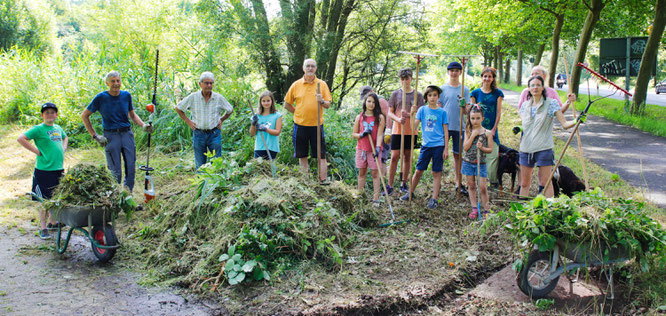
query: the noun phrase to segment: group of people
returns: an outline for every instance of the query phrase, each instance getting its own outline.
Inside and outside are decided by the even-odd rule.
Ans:
[[[373,180],[372,204],[379,207],[381,194],[393,195],[394,187],[402,192],[401,200],[410,200],[424,172],[430,165],[433,173],[433,191],[427,203],[429,209],[437,208],[444,161],[449,158],[449,146],[453,155],[456,191],[469,196],[471,207],[469,218],[474,219],[489,208],[486,178],[493,187],[497,185],[497,165],[500,140],[498,131],[504,94],[497,87],[495,69],[488,67],[483,69],[481,87],[471,92],[459,82],[464,68],[459,62],[451,62],[447,67],[449,81],[442,86],[428,85],[422,94],[412,88],[413,75],[411,68],[403,68],[398,72],[401,88],[392,92],[388,101],[376,94],[370,86],[360,87],[361,111],[353,123],[352,135],[357,141],[355,163],[358,170],[358,190],[364,190],[368,168]],[[545,189],[546,196],[553,196],[552,188],[545,185],[554,162],[552,128],[555,117],[565,129],[574,126],[576,122],[565,121],[563,114],[576,97],[570,93],[562,105],[555,90],[545,85],[546,70],[538,65],[533,71],[519,104],[519,113],[523,123],[520,147],[520,194],[526,196],[529,192],[532,170],[537,165],[540,192]],[[130,92],[120,90],[122,83],[120,72],[112,71],[104,77],[108,90],[96,95],[80,116],[91,138],[105,148],[107,166],[118,182],[122,181],[124,165],[124,184],[131,192],[134,186],[136,154],[131,122],[141,127],[144,132],[153,133],[153,125],[145,122],[135,113]],[[328,85],[316,76],[316,60],[308,59],[303,62],[303,77],[292,84],[284,98],[284,108],[293,114],[294,127],[292,134],[294,153],[303,171],[309,170],[308,157],[316,157],[319,148],[319,182],[327,184],[326,148],[323,110],[330,108],[332,98]],[[199,79],[200,90],[192,93],[175,105],[175,111],[193,131],[192,139],[196,169],[206,163],[209,151],[215,158],[221,155],[221,125],[233,112],[233,106],[221,95],[212,91],[216,79],[211,72],[203,72]],[[17,138],[19,143],[37,156],[31,192],[38,198],[49,199],[63,172],[63,161],[69,140],[63,129],[55,123],[58,113],[57,105],[45,102],[41,109],[42,122]],[[268,90],[259,95],[258,112],[250,117],[250,134],[255,137],[254,156],[274,159],[280,151],[279,135],[282,129],[282,115],[277,109],[274,95]],[[60,226],[41,209],[39,237],[50,238],[48,230]],[[409,180],[412,152],[420,129],[422,142],[415,172]],[[96,112],[101,112],[103,135],[97,134],[89,119]],[[385,175],[389,182],[382,194],[380,180]],[[398,165],[401,166],[399,187],[394,183]],[[477,202],[477,189],[482,203]],[[480,176],[478,188],[474,181]],[[463,174],[468,187],[463,186]],[[461,133],[464,140],[461,147]]]

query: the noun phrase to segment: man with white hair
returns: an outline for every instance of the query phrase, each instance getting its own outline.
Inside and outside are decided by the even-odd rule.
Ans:
[[[122,170],[121,157],[124,161],[125,169],[125,179],[124,184],[131,193],[135,180],[135,164],[136,158],[135,143],[130,121],[142,127],[144,132],[153,133],[153,126],[143,122],[139,116],[134,112],[131,95],[128,91],[119,90],[122,84],[120,72],[112,71],[105,76],[105,83],[109,89],[96,95],[81,115],[85,128],[96,142],[105,147],[107,166],[119,184],[122,178]],[[90,116],[98,110],[102,117],[103,135],[98,135],[91,123]]]
[[[317,123],[318,107],[329,108],[332,100],[331,94],[328,86],[326,82],[316,77],[317,64],[315,60],[311,59],[305,59],[303,66],[304,76],[292,84],[289,89],[284,100],[284,105],[287,110],[293,114],[294,128],[292,137],[294,148],[294,157],[299,159],[299,164],[302,170],[306,172],[309,168],[308,163],[308,152],[311,157],[317,157],[317,127],[319,124],[321,131],[320,144],[321,160],[318,162],[320,165],[318,177],[323,184],[327,183],[327,172],[326,147],[323,123],[323,109],[321,109],[321,117]],[[316,91],[319,84],[319,93]]]
[[[233,108],[229,102],[220,94],[212,91],[215,80],[213,73],[209,72],[204,72],[200,75],[199,84],[201,90],[192,93],[177,104],[175,109],[179,116],[193,130],[193,146],[195,157],[195,165],[197,169],[207,162],[206,152],[210,151],[214,153],[214,157],[220,157],[221,153],[221,134],[220,130],[222,123],[233,113]],[[186,117],[185,110],[189,110],[191,114],[191,118]]]
[[[548,87],[544,87],[546,93],[546,97],[554,99],[558,102],[561,108],[562,113],[566,112],[571,103],[573,103],[576,99],[575,95],[570,92],[567,96],[567,101],[564,103],[562,103],[558,94],[554,88]],[[548,72],[543,66],[538,65],[533,68],[530,77],[537,76],[541,76],[546,84],[548,79]],[[518,109],[520,109],[522,105],[527,99],[529,88],[525,88],[521,93],[518,105]]]

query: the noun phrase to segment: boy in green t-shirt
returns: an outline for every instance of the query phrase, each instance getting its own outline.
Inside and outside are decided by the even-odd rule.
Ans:
[[[33,127],[25,133],[18,137],[17,141],[25,148],[37,155],[35,169],[33,175],[32,192],[41,198],[46,199],[51,198],[52,190],[58,183],[64,171],[63,167],[64,153],[67,149],[68,139],[62,128],[58,125],[54,123],[57,118],[58,109],[54,103],[45,103],[41,108],[41,115],[43,119],[43,123]],[[40,207],[40,226],[39,237],[43,239],[47,239],[51,237],[48,231],[46,221],[46,210]],[[58,228],[59,223],[55,223],[49,214],[49,228]],[[34,141],[35,145],[30,144],[30,140]]]

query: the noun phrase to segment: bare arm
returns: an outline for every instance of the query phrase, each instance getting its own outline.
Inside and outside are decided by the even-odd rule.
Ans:
[[[138,115],[132,110],[128,112],[128,116],[132,122],[136,123],[135,124],[143,127],[146,123],[144,123]]]
[[[401,117],[398,117],[395,113],[396,108],[390,108],[388,115],[389,118],[396,122],[400,124],[402,124],[401,119]]]
[[[383,139],[382,135],[384,135],[385,122],[385,118],[384,115],[380,115],[380,121],[377,132],[376,146],[374,147],[378,148],[382,148],[382,145]]]
[[[478,130],[472,130],[469,136],[468,133],[465,133],[463,147],[463,151],[465,151],[465,152],[469,150],[473,144],[473,141],[478,134]]]
[[[361,117],[357,116],[354,123],[352,135],[353,138],[358,140],[360,139],[360,135],[361,133],[359,124],[360,118]]]
[[[68,138],[66,135],[65,138],[63,140],[63,151],[66,152],[68,148]]]
[[[567,100],[561,107],[561,112],[564,113],[566,112],[571,104],[576,101],[576,97],[575,94],[571,93],[570,92],[567,96]]]
[[[554,113],[556,118],[559,121],[561,125],[564,129],[568,129],[576,125],[577,122],[575,120],[569,121],[568,122],[560,110]]]
[[[295,112],[295,109],[292,104],[289,103],[285,101],[284,104],[285,109],[290,112],[293,113]]]
[[[25,134],[21,134],[17,139],[18,143],[22,145],[25,148],[33,153],[38,156],[41,156],[41,152],[33,145]]]
[[[196,125],[195,123],[188,118],[185,112],[181,110],[176,107],[174,107],[175,110],[181,119],[193,130],[195,130],[197,126]]]
[[[94,113],[89,110],[85,108],[81,115],[82,120],[86,129],[90,135],[94,137],[96,134],[96,132],[93,127],[90,120],[90,116]]]
[[[487,154],[491,153],[493,149],[494,144],[493,146],[494,141],[492,141],[493,135],[491,132],[492,131],[485,130],[486,138],[488,141],[488,147],[479,146],[479,149],[483,152]]]
[[[279,117],[276,121],[275,129],[267,129],[266,132],[271,135],[274,136],[279,136],[281,132],[282,124],[282,117]]]

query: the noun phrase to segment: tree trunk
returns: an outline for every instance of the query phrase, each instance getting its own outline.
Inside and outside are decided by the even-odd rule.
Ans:
[[[286,92],[284,89],[284,75],[280,63],[279,56],[275,48],[273,39],[271,38],[269,22],[268,21],[264,5],[263,0],[251,0],[253,9],[255,16],[255,22],[258,36],[259,48],[261,54],[260,58],[266,73],[266,79],[265,83],[268,90],[273,92],[278,103],[282,102],[284,96]]]
[[[507,56],[505,64],[505,68],[504,79],[503,78],[504,83],[509,83],[510,81],[510,72],[511,60],[509,55],[507,53]]]
[[[533,67],[539,65],[541,61],[545,48],[546,44],[544,43],[542,44],[540,44],[538,48],[537,53],[534,60]]]
[[[496,64],[497,74],[497,79],[496,77],[497,84],[501,83],[503,78],[503,64],[502,62],[504,53],[499,52],[499,46],[498,49],[498,59]]]
[[[283,87],[286,92],[295,79],[296,80],[303,76],[303,72],[302,68],[303,62],[309,56],[311,49],[311,41],[313,30],[313,19],[312,12],[315,4],[314,0],[296,0],[293,6],[290,0],[280,0],[281,12],[283,16],[291,26],[293,32],[287,33],[287,47],[289,59],[287,72]]]
[[[552,50],[550,63],[549,70],[548,87],[555,87],[554,81],[557,70],[557,65],[559,58],[559,44],[561,31],[564,23],[564,14],[555,14],[556,22],[553,32],[552,41]]]
[[[523,57],[523,53],[522,49],[519,49],[518,51],[517,60],[516,79],[516,85],[520,87],[522,84],[522,69]]]
[[[496,46],[494,50],[494,56],[493,67],[497,69],[499,64],[500,64],[500,47],[498,46]]]
[[[579,62],[584,63],[588,45],[595,27],[599,19],[600,14],[606,3],[601,0],[591,0],[588,13],[579,38],[574,65]],[[574,94],[578,95],[578,90],[580,82],[581,72],[581,67],[574,67],[570,78],[571,90]]]
[[[655,7],[655,17],[652,25],[653,27],[643,54],[636,82],[631,109],[631,114],[641,114],[644,112],[648,86],[650,77],[652,73],[652,69],[656,59],[659,47],[664,31],[666,23],[666,0],[657,0]]]

